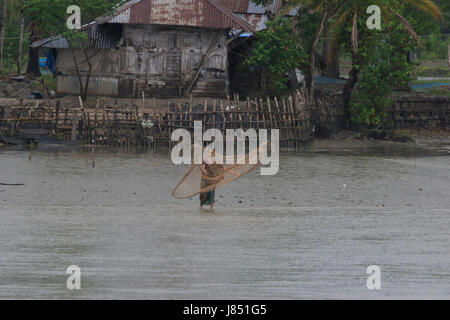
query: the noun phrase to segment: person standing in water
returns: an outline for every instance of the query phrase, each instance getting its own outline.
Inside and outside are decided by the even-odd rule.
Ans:
[[[224,166],[216,163],[208,164],[203,161],[201,168],[202,175],[201,180],[201,188],[202,190],[218,182],[223,179]],[[214,208],[215,196],[215,188],[205,192],[200,193],[200,207],[202,208],[204,204],[209,205],[211,210],[215,209]],[[215,150],[212,150],[211,154],[211,158],[215,158]]]

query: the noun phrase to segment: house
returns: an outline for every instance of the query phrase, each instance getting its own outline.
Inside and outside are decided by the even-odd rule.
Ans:
[[[71,49],[67,40],[61,36],[52,37],[32,44],[35,48],[40,47],[54,50],[56,59],[55,68],[58,94],[80,94],[80,88],[77,67],[83,82],[89,74],[88,95],[97,96],[128,97],[141,97],[143,93],[148,96],[182,96],[189,93],[200,96],[224,96],[230,92],[229,60],[230,44],[234,41],[242,41],[241,35],[247,36],[265,28],[264,22],[267,20],[266,11],[274,9],[254,4],[251,0],[133,0],[114,10],[113,14],[101,17],[82,27],[82,31],[87,33],[89,37],[88,50]]]

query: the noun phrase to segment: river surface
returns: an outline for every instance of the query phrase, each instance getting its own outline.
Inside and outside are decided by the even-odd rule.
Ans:
[[[187,168],[173,165],[167,153],[136,153],[119,150],[112,152],[65,150],[32,151],[0,149],[0,183],[24,183],[24,186],[0,186],[0,298],[5,299],[379,299],[450,299],[450,151],[449,145],[439,147],[438,152],[403,151],[397,146],[372,152],[367,151],[329,152],[320,150],[281,154],[280,173],[275,176],[262,176],[256,171],[234,183],[217,190],[217,204],[214,212],[199,208],[198,199],[176,200],[171,197],[171,191]],[[370,265],[378,265],[381,271],[381,290],[368,290],[366,269]],[[81,290],[68,290],[66,270],[72,264],[81,268]]]

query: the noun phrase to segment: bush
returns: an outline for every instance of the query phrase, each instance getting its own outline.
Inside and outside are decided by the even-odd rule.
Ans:
[[[376,37],[367,42],[365,46],[361,49],[360,54],[365,58],[365,62],[361,69],[358,84],[352,96],[350,106],[353,116],[353,118],[356,122],[371,125],[379,125],[386,117],[388,109],[392,103],[391,95],[396,88],[404,85],[413,78],[411,75],[414,68],[413,64],[409,62],[407,57],[412,46],[407,44],[412,42],[407,40],[407,36],[400,33],[396,33],[391,35],[386,35],[380,34],[380,38]]]

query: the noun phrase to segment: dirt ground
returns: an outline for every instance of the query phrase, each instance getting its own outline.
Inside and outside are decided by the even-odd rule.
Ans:
[[[43,92],[41,85],[36,82],[36,78],[27,76],[23,79],[19,80],[14,80],[15,75],[9,75],[0,77],[0,99],[15,98],[22,98],[24,99],[33,98],[32,93],[35,92]]]

